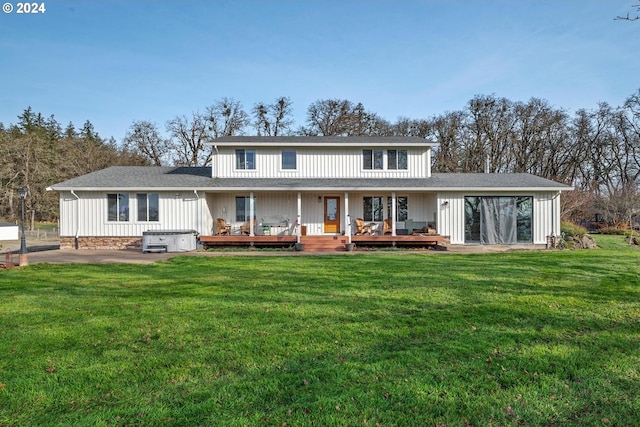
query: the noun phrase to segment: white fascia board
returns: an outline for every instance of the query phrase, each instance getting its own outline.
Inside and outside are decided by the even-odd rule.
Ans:
[[[279,192],[295,191],[330,192],[342,191],[351,192],[418,192],[428,192],[430,193],[452,191],[450,192],[481,192],[485,193],[490,192],[498,194],[503,194],[509,192],[546,192],[565,191],[569,189],[550,188],[546,187],[538,188],[527,187],[517,188],[478,187],[462,188],[428,187],[369,187],[351,186],[321,187],[307,186],[301,187],[297,186],[287,187],[239,187],[216,187],[203,189],[203,191],[216,192],[260,191]]]
[[[48,187],[53,191],[67,191],[100,192],[121,192],[125,191],[134,192],[158,192],[181,191],[187,191],[191,192],[196,191],[211,191],[212,187],[196,187],[198,188],[190,187],[72,187]]]
[[[356,146],[357,147],[388,147],[392,146],[397,147],[437,147],[441,143],[427,142],[428,141],[416,143],[414,142],[404,143],[395,143],[391,144],[383,141],[379,142],[351,142],[347,143],[343,142],[330,143],[308,142],[310,143],[300,142],[280,142],[276,143],[272,142],[258,142],[254,141],[250,142],[205,142],[204,145],[219,147],[267,147],[271,148],[278,147],[343,147],[347,148]]]
[[[533,192],[570,191],[574,189],[573,187],[505,187],[501,188],[491,187],[396,187],[342,186],[331,187],[299,186],[284,187],[280,186],[275,187],[267,186],[263,187],[247,186],[237,186],[233,187],[200,187],[196,188],[192,187],[76,187],[72,188],[48,187],[47,191],[82,191],[105,192],[121,192],[125,191],[136,192],[147,192],[192,191],[219,192],[256,191],[270,191],[275,192],[298,191],[324,191],[328,192],[337,191],[347,191],[370,192],[374,191],[417,192],[443,192],[447,191],[456,192],[491,192],[495,193],[516,192]]]
[[[567,191],[571,191],[575,189],[572,187],[432,187],[428,190],[436,191],[471,192],[493,192],[497,193],[512,192],[521,192],[525,191],[530,192],[536,192]]]

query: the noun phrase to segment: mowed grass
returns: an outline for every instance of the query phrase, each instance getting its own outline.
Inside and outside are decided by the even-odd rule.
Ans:
[[[640,253],[615,236],[599,238],[602,250],[521,252],[465,255],[405,253],[342,256],[180,257],[153,265],[38,265],[0,272],[0,425],[174,425],[273,426],[552,425],[637,425],[640,407]]]

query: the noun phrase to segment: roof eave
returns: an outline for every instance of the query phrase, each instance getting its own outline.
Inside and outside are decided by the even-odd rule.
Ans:
[[[204,143],[205,145],[217,147],[238,147],[242,146],[247,147],[326,147],[343,147],[347,148],[354,147],[387,147],[391,146],[404,147],[437,147],[441,143],[429,142],[425,140],[425,142],[411,142],[403,143],[395,142],[392,144],[383,141],[379,142],[371,141],[373,142],[309,142],[268,142],[246,141],[229,142],[213,141]]]
[[[84,187],[80,186],[68,187],[63,187],[55,186],[53,187],[48,187],[46,191],[90,191],[103,192],[107,191],[118,192],[128,191],[133,192],[166,191],[211,191],[214,187],[195,187],[191,186],[175,187]]]

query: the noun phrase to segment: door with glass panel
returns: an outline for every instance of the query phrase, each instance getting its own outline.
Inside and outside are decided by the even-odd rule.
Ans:
[[[324,233],[340,233],[340,198],[333,196],[324,196]]]

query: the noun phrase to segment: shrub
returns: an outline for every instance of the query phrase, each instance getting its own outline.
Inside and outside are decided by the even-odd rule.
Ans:
[[[603,228],[599,230],[601,234],[616,235],[623,235],[627,237],[637,237],[639,236],[638,232],[634,230],[615,227],[606,227],[608,228]]]
[[[569,237],[574,236],[579,237],[583,236],[588,233],[586,228],[576,224],[564,220],[561,224],[561,231],[564,235]]]

